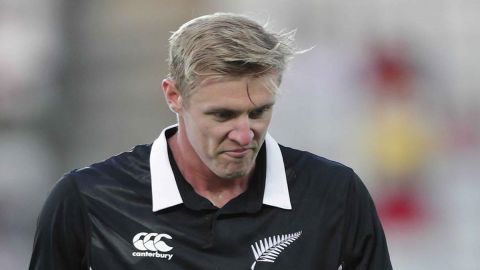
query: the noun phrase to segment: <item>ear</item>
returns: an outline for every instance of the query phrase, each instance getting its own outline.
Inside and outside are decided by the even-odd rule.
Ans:
[[[175,82],[170,79],[164,79],[162,82],[162,86],[166,101],[171,111],[178,114],[181,111],[182,107],[182,97],[180,91],[176,88],[175,83]]]

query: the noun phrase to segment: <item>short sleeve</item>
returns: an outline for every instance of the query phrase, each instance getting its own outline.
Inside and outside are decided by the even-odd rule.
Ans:
[[[30,263],[29,270],[88,270],[88,258],[86,248],[89,240],[88,233],[88,217],[82,203],[82,200],[72,178],[72,173],[64,177],[55,184],[46,201],[39,216],[37,224],[32,255]]]
[[[392,268],[384,232],[376,211],[374,203],[367,189],[358,176],[352,171],[348,194],[346,200],[344,235],[343,248],[343,261],[342,270],[388,270]]]

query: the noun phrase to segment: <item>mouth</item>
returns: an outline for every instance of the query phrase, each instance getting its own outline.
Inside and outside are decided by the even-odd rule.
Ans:
[[[250,154],[251,151],[252,153],[254,149],[252,148],[237,148],[239,149],[234,149],[221,152],[229,157],[236,159],[239,159],[244,158]]]

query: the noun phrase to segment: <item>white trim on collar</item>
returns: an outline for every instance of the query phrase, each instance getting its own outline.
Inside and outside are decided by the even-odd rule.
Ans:
[[[154,212],[183,203],[181,196],[176,183],[172,168],[169,161],[167,140],[165,134],[168,129],[176,127],[178,125],[173,125],[164,129],[158,138],[153,142],[150,155],[151,189],[152,187],[152,209]]]
[[[289,193],[283,157],[278,143],[267,133],[265,138],[267,162],[266,171],[265,189],[264,193],[263,202],[264,204],[290,210],[292,209]]]
[[[173,125],[164,129],[158,138],[153,142],[150,155],[151,186],[152,190],[152,211],[157,211],[183,203],[169,160],[168,153],[168,147],[165,133],[169,129],[177,127],[177,125]],[[267,133],[265,138],[267,162],[265,188],[263,200],[263,204],[289,210],[292,209],[289,194],[283,159],[279,146],[275,140]]]

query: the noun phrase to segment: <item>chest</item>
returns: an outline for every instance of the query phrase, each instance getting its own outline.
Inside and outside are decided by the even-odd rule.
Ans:
[[[337,269],[340,256],[343,223],[341,215],[335,215],[335,209],[327,209],[318,208],[314,211],[285,210],[265,205],[259,212],[249,213],[223,214],[219,211],[193,211],[181,205],[163,211],[152,213],[149,203],[125,204],[119,203],[97,208],[89,212],[91,223],[91,235],[89,253],[92,269],[133,269],[137,270],[144,269],[222,269],[238,270],[243,269]]]

